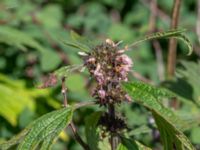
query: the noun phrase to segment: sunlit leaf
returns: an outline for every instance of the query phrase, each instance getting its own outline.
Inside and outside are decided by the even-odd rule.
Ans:
[[[42,149],[44,150],[48,149],[51,145],[53,141],[53,139],[57,138],[59,134],[70,122],[72,117],[73,109],[72,107],[68,106],[69,107],[58,110],[54,111],[44,115],[36,120],[28,126],[25,130],[25,131],[28,130],[28,132],[24,132],[27,134],[23,137],[20,137],[24,139],[23,140],[19,139],[21,140],[19,146],[18,145],[18,150],[30,150],[34,149],[39,146],[39,145],[43,140]],[[6,150],[7,149],[14,144],[16,144],[19,142],[16,140],[14,141],[17,141],[11,144],[10,144],[13,139],[11,139],[7,144],[7,142],[0,145],[0,149]]]

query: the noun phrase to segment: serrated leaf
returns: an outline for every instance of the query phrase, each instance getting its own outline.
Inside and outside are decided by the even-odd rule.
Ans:
[[[85,131],[87,142],[91,150],[99,150],[98,144],[99,140],[100,140],[98,131],[97,130],[97,125],[100,117],[102,113],[103,112],[96,112],[86,118],[85,123]]]
[[[168,150],[168,146],[175,145],[178,150],[181,146],[180,150],[184,150],[184,148],[188,148],[189,150],[193,150],[195,149],[184,134],[183,133],[179,131],[178,126],[179,128],[187,124],[183,120],[178,117],[169,109],[163,106],[163,104],[158,99],[158,97],[162,96],[166,97],[167,96],[158,89],[156,89],[150,85],[144,83],[138,82],[135,82],[131,83],[125,83],[123,86],[124,88],[133,99],[136,102],[144,106],[149,109],[152,113],[156,121],[156,123],[161,134],[162,139],[164,144],[164,149]],[[169,136],[165,134],[170,134],[170,136]]]
[[[187,137],[181,132],[171,123],[157,112],[156,111],[152,111],[152,113],[154,117],[156,123],[158,127],[159,133],[160,131],[162,141],[164,146],[164,150],[174,149],[175,148],[179,150],[195,150],[195,149]]]
[[[123,137],[121,137],[121,143],[118,145],[117,150],[150,150],[152,149],[145,146],[139,142],[134,140]]]
[[[182,40],[188,47],[189,50],[188,55],[190,55],[192,53],[193,49],[192,45],[188,38],[184,35],[180,33],[182,33],[186,31],[187,30],[181,29],[174,29],[176,30],[172,30],[163,32],[157,32],[150,35],[148,35],[143,38],[139,40],[138,40],[129,46],[130,47],[132,47],[136,45],[145,41],[150,40],[164,38],[172,38],[170,37]]]
[[[62,130],[70,123],[72,117],[73,109],[72,107],[68,106],[69,107],[58,110],[54,111],[44,115],[36,120],[28,126],[25,130],[25,131],[28,130],[28,131],[23,139],[20,143],[17,149],[20,150],[31,150],[37,148],[42,141],[47,145],[42,144],[42,147],[44,150],[49,148],[51,144],[53,139],[57,138],[57,137]],[[0,148],[5,150],[14,144],[11,145],[7,142],[0,145]],[[51,140],[50,142],[48,138],[52,139]],[[5,148],[3,147],[8,146]],[[16,141],[15,144],[17,144]]]

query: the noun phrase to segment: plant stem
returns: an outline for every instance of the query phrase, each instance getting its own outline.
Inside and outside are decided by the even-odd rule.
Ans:
[[[156,58],[157,62],[157,66],[158,76],[160,81],[163,81],[165,76],[164,64],[162,50],[161,46],[158,40],[154,40],[153,39],[152,44],[155,50]],[[157,15],[158,14],[157,0],[151,0],[150,4],[150,8],[151,12],[149,23],[149,32],[152,33],[156,31],[156,27]]]
[[[73,122],[71,120],[71,124],[70,122],[69,126],[71,129],[73,133],[74,137],[74,138],[84,149],[85,150],[90,150],[89,146],[85,143],[79,135],[75,126]],[[63,95],[64,100],[63,101],[63,106],[66,107],[68,103],[67,102],[67,89],[65,85],[65,77],[63,77],[62,80],[62,89],[61,91]],[[84,104],[80,105],[80,104],[77,106],[82,107],[80,106],[84,106],[87,104],[82,105]]]
[[[114,133],[116,132],[111,131],[111,141],[110,139],[111,146],[111,150],[116,150],[117,149],[118,141],[118,136]],[[115,118],[115,109],[114,104],[110,104],[109,106],[108,104],[108,111],[111,118]]]
[[[75,139],[84,149],[85,150],[90,150],[89,146],[85,143],[79,135],[75,126],[73,122],[72,121],[69,125],[69,126],[71,129],[73,133]]]
[[[175,73],[176,60],[176,56],[177,40],[173,38],[171,39],[170,39],[169,43],[168,58],[167,70],[168,78],[173,78],[173,77]],[[173,12],[172,14],[171,29],[173,29],[177,28],[178,24],[179,12],[180,12],[181,0],[174,0]]]

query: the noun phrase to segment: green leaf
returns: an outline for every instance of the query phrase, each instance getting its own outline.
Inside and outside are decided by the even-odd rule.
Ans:
[[[121,142],[118,146],[117,150],[151,150],[151,149],[143,145],[137,141],[123,137],[121,137]]]
[[[66,108],[54,111],[44,115],[36,120],[28,126],[25,130],[25,131],[29,130],[28,131],[23,139],[20,143],[18,147],[18,150],[31,150],[37,148],[42,141],[44,141],[42,145],[42,149],[45,150],[49,148],[51,146],[52,142],[53,139],[57,138],[57,137],[62,130],[69,124],[72,118],[73,110],[73,108],[69,106]],[[0,149],[8,149],[10,146],[7,142],[0,145]],[[14,143],[17,144],[18,141]],[[12,140],[13,139],[9,140],[12,141]],[[11,147],[13,145],[12,143]]]
[[[85,131],[87,142],[91,150],[99,150],[98,144],[99,140],[100,140],[98,131],[97,126],[99,119],[102,113],[103,112],[96,112],[86,118],[85,123]]]
[[[131,83],[125,83],[123,87],[128,93],[131,96],[134,101],[144,106],[149,109],[152,113],[154,117],[159,130],[160,131],[164,146],[165,149],[168,150],[168,147],[171,146],[175,145],[177,149],[182,148],[179,150],[184,150],[184,148],[188,148],[186,149],[191,150],[195,149],[184,134],[177,129],[185,126],[186,123],[184,121],[174,114],[174,112],[167,108],[163,106],[163,105],[160,100],[157,99],[163,97],[168,97],[169,95],[158,89],[150,85],[144,83],[138,82],[133,82]]]
[[[176,73],[178,77],[184,80],[189,83],[192,88],[192,96],[195,102],[200,106],[200,86],[199,88],[200,82],[199,78],[200,70],[200,61],[196,62],[198,63],[187,61],[181,61],[182,68],[178,68]]]
[[[19,114],[26,108],[27,108],[31,111],[33,111],[35,109],[35,105],[34,98],[31,94],[32,90],[31,89],[27,89],[25,83],[22,81],[9,79],[8,77],[2,74],[0,74],[0,105],[1,103],[0,115],[6,119],[10,124],[14,126],[17,125],[17,119]]]
[[[71,47],[73,47],[77,49],[82,50],[87,52],[90,51],[93,46],[92,42],[87,39],[83,37],[82,37],[73,31],[71,31],[71,40],[66,41],[62,41],[65,42],[63,43]]]
[[[9,45],[14,46],[20,49],[21,50],[27,51],[25,50],[27,50],[26,46],[28,46],[36,49],[40,51],[42,51],[42,49],[43,49],[39,43],[30,36],[29,35],[14,28],[13,28],[6,26],[0,26],[0,41],[1,43],[5,43]]]
[[[187,45],[189,50],[188,55],[190,55],[192,53],[193,49],[192,45],[188,38],[184,35],[180,33],[185,32],[185,30],[183,29],[174,29],[176,30],[172,30],[164,32],[160,32],[154,33],[143,38],[139,40],[138,40],[129,46],[130,47],[132,47],[142,42],[149,40],[164,38],[171,38],[171,37],[181,40]]]
[[[174,149],[173,148],[175,147],[179,150],[195,150],[195,149],[187,137],[181,132],[171,123],[163,116],[161,116],[158,112],[154,111],[152,111],[152,113],[154,117],[156,123],[159,131],[160,131],[162,141],[164,146],[164,150]]]
[[[27,49],[27,47],[34,48],[34,49],[39,51],[41,55],[41,66],[44,71],[48,71],[54,69],[60,64],[61,60],[58,54],[52,50],[48,49],[47,49],[44,47],[31,36],[30,35],[26,33],[11,27],[5,26],[0,26],[0,43],[5,43],[11,46],[14,46],[21,50],[26,51]]]
[[[54,51],[50,49],[44,49],[46,50],[42,50],[41,53],[41,57],[40,59],[41,63],[41,67],[43,71],[50,71],[58,67],[58,66],[61,62],[61,59],[58,54]]]

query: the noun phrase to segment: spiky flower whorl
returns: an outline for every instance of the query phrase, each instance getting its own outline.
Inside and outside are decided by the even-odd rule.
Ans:
[[[84,64],[88,69],[92,77],[93,76],[94,77],[98,84],[94,92],[93,96],[99,101],[100,105],[105,105],[110,104],[119,103],[124,100],[130,101],[130,97],[122,90],[120,86],[120,82],[129,80],[127,78],[128,73],[130,70],[133,64],[131,59],[125,54],[124,55],[124,50],[119,49],[117,44],[114,44],[114,42],[108,39],[107,39],[105,43],[102,44],[97,46],[89,53],[82,55],[84,60]]]

